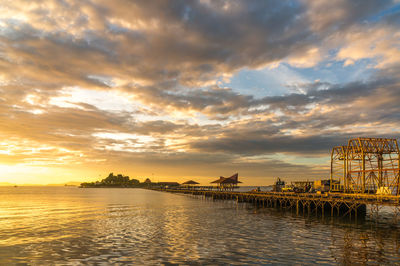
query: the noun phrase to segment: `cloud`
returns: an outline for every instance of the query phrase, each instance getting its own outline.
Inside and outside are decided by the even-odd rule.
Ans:
[[[380,25],[373,27],[364,27],[351,29],[345,34],[344,38],[346,44],[341,48],[337,54],[337,60],[345,60],[345,66],[353,63],[358,60],[369,58],[377,61],[374,67],[379,68],[387,68],[400,63],[400,52],[399,48],[400,34],[398,31],[397,27],[395,28],[388,26],[384,27]]]
[[[390,1],[208,1],[88,1],[16,1],[6,2],[0,9],[0,133],[5,142],[0,145],[1,162],[11,164],[90,166],[99,162],[105,167],[119,166],[134,171],[133,165],[144,174],[155,165],[173,174],[173,169],[185,175],[196,169],[203,175],[217,175],[218,169],[228,170],[232,165],[256,177],[269,168],[274,173],[303,171],[315,175],[322,172],[313,167],[273,158],[278,154],[290,154],[299,158],[306,156],[328,156],[330,147],[345,143],[347,138],[363,135],[397,137],[400,131],[398,103],[400,99],[398,89],[400,82],[398,13],[385,14],[394,4]],[[363,60],[377,70],[362,80],[332,83],[322,79],[311,83],[310,73],[324,65],[330,64],[342,69],[355,66]],[[242,70],[251,71],[267,71],[275,87],[273,95],[267,95],[269,83],[257,93],[250,89],[237,88],[229,80]],[[273,69],[279,64],[295,69],[301,78],[290,77],[291,71],[280,74]]]
[[[349,2],[345,0],[334,1],[324,0],[319,1],[305,1],[306,5],[308,5],[307,11],[307,15],[311,23],[311,27],[314,31],[321,32],[328,32],[332,30],[339,32],[352,25],[362,22],[377,14],[379,11],[384,10],[392,5],[393,1],[379,1],[369,0],[365,1],[361,0],[353,1]]]
[[[309,66],[317,64],[321,57],[318,46],[338,25],[342,28],[375,12],[384,8],[387,4],[380,1],[370,1],[366,4],[344,2],[335,6],[335,12],[328,12],[332,17],[320,14],[332,5],[329,1],[315,3],[311,0],[308,4],[261,1],[235,1],[206,4],[199,1],[188,1],[148,3],[137,4],[127,1],[117,1],[111,4],[107,1],[84,1],[79,4],[73,1],[33,3],[27,6],[15,1],[7,7],[7,15],[2,19],[3,27],[2,34],[7,56],[13,60],[19,60],[18,70],[25,78],[43,82],[50,73],[54,84],[89,85],[90,81],[83,78],[92,75],[105,75],[144,85],[152,85],[156,82],[179,79],[180,84],[187,86],[203,86],[216,81],[222,74],[235,72],[243,67],[257,68],[287,58],[295,65]],[[28,62],[35,62],[34,67]],[[320,26],[315,30],[315,24]]]

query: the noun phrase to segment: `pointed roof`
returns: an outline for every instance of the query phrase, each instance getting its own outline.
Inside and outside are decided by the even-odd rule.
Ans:
[[[226,177],[220,176],[220,179],[210,182],[213,183],[218,183],[222,182],[225,178]]]
[[[226,178],[222,176],[219,177],[221,178],[210,183],[228,184],[234,184],[243,183],[239,181],[238,180],[238,173],[235,174],[231,176]]]
[[[181,184],[184,185],[191,185],[200,184],[197,182],[192,180],[188,180],[190,181],[187,181]]]

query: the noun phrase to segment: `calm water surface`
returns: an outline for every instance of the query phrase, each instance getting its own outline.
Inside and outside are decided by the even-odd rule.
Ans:
[[[141,264],[303,264],[387,264],[395,265],[400,263],[400,232],[398,228],[385,224],[377,224],[371,220],[353,222],[329,218],[296,216],[289,211],[283,212],[278,210],[257,208],[250,205],[231,201],[214,201],[197,197],[136,189],[81,189],[73,187],[0,187],[0,265],[23,263],[36,265],[57,264]]]

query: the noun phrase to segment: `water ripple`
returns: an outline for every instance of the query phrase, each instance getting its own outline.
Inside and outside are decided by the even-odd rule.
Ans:
[[[21,188],[0,188],[0,265],[23,263],[39,265],[46,264],[70,264],[74,265],[91,264],[188,264],[192,265],[217,264],[335,264],[396,264],[399,260],[400,234],[397,228],[383,227],[366,223],[361,224],[334,222],[326,222],[316,217],[304,217],[272,209],[259,209],[246,204],[238,204],[232,201],[214,201],[186,195],[177,195],[137,189],[97,189],[21,187]]]

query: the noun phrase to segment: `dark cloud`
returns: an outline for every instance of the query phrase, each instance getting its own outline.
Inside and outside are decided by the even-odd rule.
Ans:
[[[205,152],[215,152],[232,153],[240,155],[250,155],[282,153],[290,153],[305,157],[312,156],[317,157],[326,156],[330,156],[330,152],[333,147],[343,145],[347,145],[349,139],[367,135],[370,137],[382,137],[382,134],[376,133],[374,134],[362,132],[349,133],[345,134],[336,134],[329,136],[325,134],[321,135],[316,134],[308,137],[296,136],[279,136],[273,135],[269,137],[263,136],[265,137],[258,136],[254,138],[250,137],[245,133],[251,134],[253,132],[243,132],[243,135],[239,136],[229,136],[218,139],[208,139],[204,141],[195,142],[191,143],[191,147],[194,149]],[[383,137],[397,137],[393,134],[387,134]]]
[[[161,1],[151,2],[109,1],[83,2],[79,4],[74,3],[67,9],[59,2],[52,11],[45,11],[44,6],[39,6],[26,14],[32,19],[25,22],[14,19],[3,20],[7,28],[2,35],[9,53],[14,54],[21,60],[25,75],[34,72],[37,81],[46,83],[45,72],[41,78],[37,71],[51,72],[54,83],[60,82],[67,84],[72,82],[78,85],[84,85],[86,76],[93,74],[102,74],[116,77],[143,80],[150,82],[177,79],[186,86],[196,86],[217,78],[220,74],[232,72],[243,67],[257,67],[281,60],[291,55],[303,52],[319,43],[332,32],[363,19],[387,7],[389,1],[355,1],[338,5],[334,12],[340,13],[340,21],[325,19],[325,4],[303,3],[296,1],[283,2],[271,1],[210,1]],[[321,26],[321,32],[314,32],[312,23],[314,15]],[[35,66],[31,71],[30,62],[34,62]]]
[[[330,147],[346,143],[347,139],[361,135],[397,137],[400,132],[399,118],[400,84],[397,13],[386,11],[394,6],[393,1],[246,1],[242,0],[194,1],[104,1],[46,1],[27,3],[16,0],[6,4],[7,13],[0,5],[0,136],[11,143],[0,155],[3,162],[37,162],[43,164],[85,164],[123,165],[128,169],[134,166],[146,171],[154,166],[187,176],[195,167],[200,175],[219,175],[220,171],[241,170],[258,177],[264,172],[319,175],[324,171],[274,158],[277,153],[292,153],[300,158],[328,156]],[[251,70],[285,62],[297,66],[308,67],[310,71],[329,60],[350,64],[367,57],[376,71],[370,77],[352,82],[333,84],[323,80],[309,83],[281,84],[297,92],[266,97],[240,94],[237,88],[225,88],[219,83],[244,68]],[[95,95],[103,95],[99,101]]]

